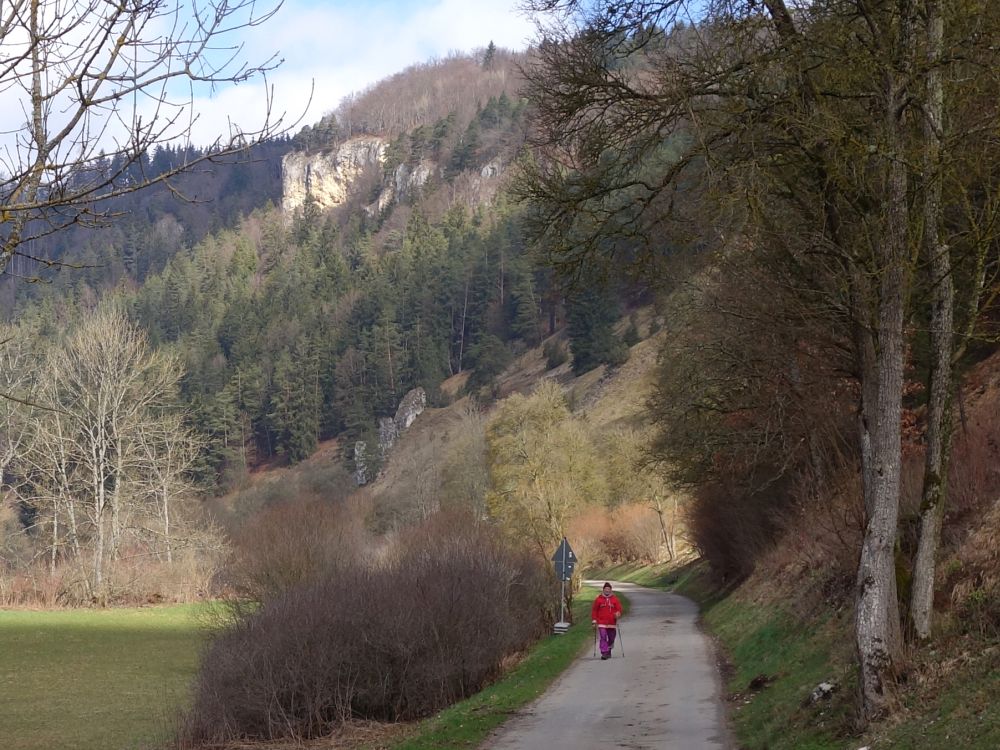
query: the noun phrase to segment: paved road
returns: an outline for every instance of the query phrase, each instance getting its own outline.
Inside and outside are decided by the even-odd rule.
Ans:
[[[615,590],[624,592],[632,604],[629,615],[621,620],[621,646],[616,644],[612,659],[602,662],[590,647],[541,698],[517,714],[489,738],[483,747],[488,750],[726,750],[731,747],[720,696],[720,683],[710,642],[696,627],[697,606],[686,598],[628,584],[614,584]]]

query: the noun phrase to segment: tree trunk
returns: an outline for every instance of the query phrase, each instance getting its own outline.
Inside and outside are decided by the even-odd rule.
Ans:
[[[462,320],[460,332],[459,352],[458,363],[458,371],[461,372],[463,368],[463,361],[464,357],[466,325],[467,314],[469,294],[469,282],[466,278],[464,293],[464,298],[462,316]]]
[[[661,533],[661,537],[667,550],[669,562],[674,560],[674,551],[672,535],[668,530],[664,517],[664,512],[662,500],[658,493],[656,493],[651,507],[657,515]],[[675,511],[676,509],[676,498],[675,501]]]
[[[894,554],[897,529],[901,478],[901,427],[904,357],[903,323],[906,298],[906,272],[909,216],[907,200],[908,180],[902,149],[903,108],[906,98],[905,73],[886,72],[884,110],[886,149],[887,198],[885,223],[876,254],[879,274],[874,348],[862,351],[862,376],[875,382],[872,390],[863,381],[862,458],[871,465],[863,468],[864,490],[867,519],[856,582],[855,629],[861,676],[860,687],[864,720],[874,721],[885,714],[889,690],[902,642],[898,608]],[[912,6],[901,2],[902,26],[912,21]],[[901,29],[902,55],[907,53],[909,35]]]
[[[74,501],[71,497],[67,499],[67,510],[69,525],[70,542],[73,549],[74,555],[78,560],[80,556],[80,546],[77,528],[75,505]]]
[[[53,502],[52,540],[52,544],[50,554],[50,576],[54,577],[56,566],[59,528],[58,521],[58,504],[55,498]]]
[[[924,107],[924,174],[926,179],[924,209],[924,248],[930,280],[932,305],[930,326],[931,358],[924,479],[921,507],[920,535],[913,573],[910,613],[914,633],[921,640],[929,638],[932,630],[933,601],[936,558],[947,492],[947,468],[951,442],[954,383],[953,361],[954,349],[954,288],[949,248],[940,241],[941,193],[941,146],[944,99],[940,59],[943,42],[943,21],[939,0],[927,0],[927,89]]]
[[[103,459],[103,454],[99,454],[96,446],[92,446],[91,450],[93,491],[94,491],[93,514],[96,536],[93,559],[94,587],[95,592],[100,592],[102,586],[105,544],[105,533],[103,519],[106,499],[104,482],[100,463]]]
[[[109,497],[111,508],[111,518],[112,526],[111,543],[109,554],[111,560],[118,560],[123,529],[121,520],[122,500],[122,485],[124,480],[123,459],[122,447],[120,441],[116,441],[116,454],[114,472],[114,487]]]
[[[164,478],[161,485],[164,526],[164,534],[168,564],[172,564],[172,549],[170,533],[169,496],[168,483]]]

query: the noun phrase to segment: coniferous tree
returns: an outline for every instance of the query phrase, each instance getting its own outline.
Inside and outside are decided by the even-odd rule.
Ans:
[[[623,343],[615,336],[613,327],[618,317],[618,303],[602,284],[595,283],[588,286],[573,290],[566,300],[567,331],[569,338],[573,371],[579,375],[603,364],[620,364],[627,359],[627,351]]]

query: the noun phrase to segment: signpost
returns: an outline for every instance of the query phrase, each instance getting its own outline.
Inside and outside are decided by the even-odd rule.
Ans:
[[[564,634],[568,629],[570,624],[565,619],[565,583],[572,579],[573,572],[577,559],[566,538],[564,536],[562,541],[552,558],[555,565],[555,571],[561,583],[560,616],[560,621],[555,624],[554,629],[555,634]]]

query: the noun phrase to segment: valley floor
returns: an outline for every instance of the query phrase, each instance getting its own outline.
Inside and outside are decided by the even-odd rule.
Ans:
[[[187,702],[205,635],[199,617],[204,607],[184,605],[160,607],[60,611],[0,610],[0,742],[5,750],[125,750],[153,747],[171,737],[178,710]]]

